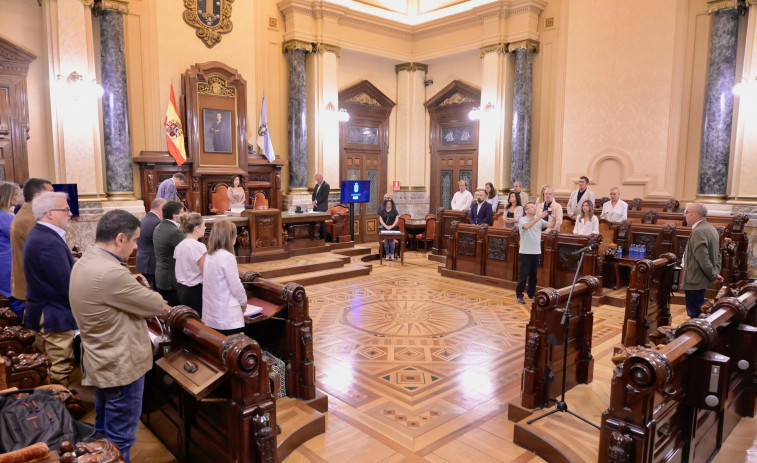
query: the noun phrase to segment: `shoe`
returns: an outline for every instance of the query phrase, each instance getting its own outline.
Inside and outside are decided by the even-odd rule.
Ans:
[[[517,299],[518,303],[523,304],[525,304],[525,301],[523,297],[521,296],[519,297],[517,297]]]
[[[534,301],[535,296],[526,295],[526,298],[531,301]]]

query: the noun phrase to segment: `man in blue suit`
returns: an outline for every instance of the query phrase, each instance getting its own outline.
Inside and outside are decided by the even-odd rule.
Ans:
[[[137,242],[138,246],[136,258],[136,270],[141,273],[145,277],[152,288],[157,291],[155,279],[156,265],[156,260],[153,242],[153,234],[155,227],[163,220],[162,207],[167,201],[162,198],[155,198],[151,204],[151,208],[141,220],[140,234]]]
[[[37,222],[29,234],[25,243],[23,253],[23,265],[27,286],[27,301],[24,317],[24,327],[38,332],[38,341],[43,351],[51,361],[50,376],[51,382],[68,386],[70,375],[74,367],[73,345],[74,341],[74,330],[78,329],[69,304],[69,281],[74,259],[65,241],[66,232],[71,216],[66,193],[44,192],[33,200],[32,209]]]
[[[469,219],[470,223],[476,225],[485,224],[492,225],[492,219],[493,215],[492,210],[492,205],[485,200],[486,192],[480,189],[476,191],[476,199],[471,206]]]

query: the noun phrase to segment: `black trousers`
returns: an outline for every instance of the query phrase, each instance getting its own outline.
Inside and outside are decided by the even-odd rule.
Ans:
[[[244,333],[244,327],[240,327],[240,328],[225,330],[220,329],[216,329],[218,332],[227,336],[230,336],[235,334]]]
[[[177,296],[179,304],[188,306],[198,312],[200,316],[202,313],[202,305],[203,299],[202,295],[203,287],[202,283],[190,287],[177,282]]]
[[[179,304],[176,290],[166,290],[157,288],[157,290],[165,300],[169,306],[173,307]]]
[[[541,255],[539,254],[519,254],[519,269],[518,280],[516,288],[516,297],[523,297],[523,292],[526,287],[526,283],[528,280],[528,288],[527,293],[529,298],[533,299],[535,295],[537,280],[537,272]]]

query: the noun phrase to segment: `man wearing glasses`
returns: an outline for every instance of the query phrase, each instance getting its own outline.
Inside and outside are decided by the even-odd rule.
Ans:
[[[50,377],[51,382],[68,386],[70,375],[74,367],[74,357],[73,352],[74,332],[77,328],[69,302],[69,289],[70,273],[75,261],[65,240],[71,214],[65,193],[43,192],[32,201],[32,210],[37,221],[26,239],[23,254],[23,266],[27,284],[27,300],[24,318],[24,326],[39,333],[37,341],[43,352],[51,360]]]
[[[683,262],[682,288],[685,293],[685,297],[687,313],[690,317],[695,318],[702,314],[700,309],[704,302],[706,289],[713,282],[722,283],[724,278],[720,275],[722,260],[719,250],[719,237],[715,228],[706,220],[707,210],[705,206],[699,203],[692,203],[686,208],[684,215],[687,225],[693,227],[684,251]]]

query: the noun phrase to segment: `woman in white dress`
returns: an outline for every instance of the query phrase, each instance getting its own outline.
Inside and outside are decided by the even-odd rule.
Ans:
[[[593,213],[593,201],[587,200],[582,202],[581,209],[581,214],[577,218],[576,223],[574,227],[573,234],[580,235],[591,235],[589,234],[599,233],[599,222],[597,218]]]
[[[619,190],[617,187],[613,187],[610,191],[610,201],[605,202],[603,205],[600,217],[610,222],[621,222],[627,220],[627,216],[628,204],[619,198]]]
[[[236,226],[228,220],[220,220],[215,223],[208,240],[208,253],[204,262],[203,287],[203,307],[202,322],[207,326],[215,329],[226,336],[243,332],[245,324],[243,314],[247,304],[247,297],[246,292],[241,282],[234,253],[234,244],[236,240]]]
[[[176,219],[182,231],[187,235],[185,239],[177,245],[174,251],[175,269],[177,284],[177,295],[179,304],[186,305],[197,311],[201,316],[202,312],[203,286],[203,265],[207,250],[205,245],[198,240],[204,236],[206,227],[202,216],[196,212],[180,214]]]

